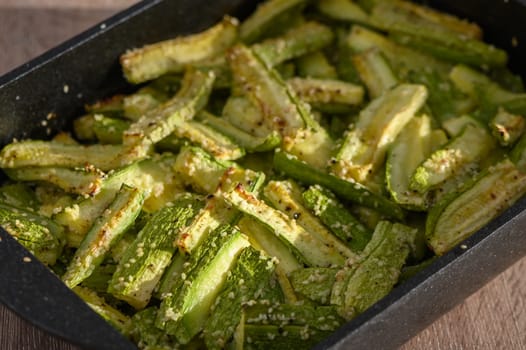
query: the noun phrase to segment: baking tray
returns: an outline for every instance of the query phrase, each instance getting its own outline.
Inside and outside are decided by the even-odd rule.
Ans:
[[[226,13],[242,17],[253,9],[258,1],[228,0],[152,0],[139,3],[27,63],[0,78],[0,147],[15,138],[48,138],[57,131],[68,128],[73,118],[82,112],[84,103],[131,89],[122,78],[118,57],[125,50],[178,35],[201,31],[216,22]],[[473,235],[460,246],[437,260],[431,266],[396,288],[387,296],[358,317],[343,326],[316,347],[341,349],[356,348],[386,349],[398,347],[443,314],[526,254],[526,235],[522,232],[526,224],[526,199],[523,198],[499,217]],[[0,228],[0,302],[34,324],[77,345],[93,349],[129,349],[134,347],[91,311],[40,264],[33,259],[28,263],[23,260],[31,255]],[[526,8],[526,0],[477,0],[469,1],[438,0],[425,2],[431,5],[477,22],[484,28],[486,40],[510,52],[510,63],[514,71],[526,77],[526,67],[521,65],[526,59]]]

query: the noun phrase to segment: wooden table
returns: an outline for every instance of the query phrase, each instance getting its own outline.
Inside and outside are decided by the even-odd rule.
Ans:
[[[435,322],[404,345],[403,349],[526,349],[526,257],[511,267],[461,304]],[[0,75],[104,19],[121,9],[133,4],[136,0],[0,0]],[[35,328],[0,305],[0,350],[27,349],[25,350],[71,350],[76,348]]]

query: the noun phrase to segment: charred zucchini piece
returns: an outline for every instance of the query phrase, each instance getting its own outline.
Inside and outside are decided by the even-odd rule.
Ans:
[[[421,85],[402,84],[387,92],[371,102],[366,108],[361,111],[357,121],[355,127],[348,132],[342,145],[336,156],[336,161],[332,166],[332,171],[343,179],[350,179],[364,184],[370,179],[372,174],[376,173],[384,161],[387,149],[407,123],[412,119],[414,115],[423,105],[427,96],[427,89]]]
[[[426,224],[426,235],[430,246],[437,255],[443,255],[472,234],[481,228],[525,194],[526,190],[526,177],[510,160],[504,160],[483,172],[474,180],[466,185],[463,192],[451,194],[435,205],[429,212]]]
[[[161,278],[165,269],[169,264],[176,248],[173,243],[178,236],[181,229],[187,225],[203,204],[193,196],[183,196],[174,202],[172,206],[167,206],[156,212],[139,233],[136,239],[128,249],[120,261],[108,287],[108,292],[117,298],[125,301],[137,309],[142,309],[147,305],[157,284]]]
[[[363,252],[363,260],[355,265],[344,268],[337,273],[336,280],[331,293],[331,304],[338,304],[338,311],[341,316],[347,319],[352,319],[389,293],[398,280],[402,266],[404,265],[415,239],[416,229],[400,224],[381,220],[374,231],[373,237]]]
[[[311,266],[329,266],[333,265],[340,266],[344,264],[347,257],[340,252],[330,243],[309,232],[299,225],[294,218],[290,218],[282,212],[272,208],[265,203],[246,191],[242,186],[238,186],[232,191],[224,193],[225,200],[244,213],[253,217],[271,229],[274,234],[285,242],[292,249],[300,260]]]
[[[344,180],[338,177],[321,171],[310,166],[293,155],[283,152],[276,152],[274,156],[274,167],[279,171],[302,183],[309,185],[314,185],[318,184],[332,191],[339,197],[381,212],[383,215],[401,220],[405,215],[403,210],[395,203],[382,196],[375,194],[359,183]]]
[[[174,335],[181,344],[187,344],[198,333],[202,330],[209,315],[209,311],[227,278],[227,273],[231,271],[243,249],[249,246],[249,242],[236,230],[226,224],[214,232],[203,244],[198,247],[199,251],[192,255],[189,263],[183,271],[181,280],[172,293],[162,301],[160,312],[156,322],[157,326],[165,329],[168,334]]]
[[[61,254],[64,243],[64,235],[63,228],[52,220],[27,210],[18,208],[4,203],[0,203],[0,225],[22,245],[32,253],[40,261],[47,265],[54,265]]]
[[[302,195],[305,204],[332,232],[336,236],[344,242],[355,252],[359,252],[364,248],[371,237],[372,231],[366,227],[346,209],[344,205],[336,198],[332,192],[318,185],[314,185],[309,187]]]
[[[304,104],[293,93],[289,87],[274,70],[267,68],[251,49],[241,45],[237,45],[229,53],[228,57],[235,79],[235,83],[260,110],[263,116],[263,120],[271,130],[279,131],[283,139],[282,147],[292,153],[316,167],[324,168],[328,161],[333,147],[333,143],[328,134],[315,120]]]
[[[231,272],[226,279],[225,285],[217,298],[210,315],[204,327],[203,332],[208,349],[223,349],[230,342],[241,319],[242,315],[242,308],[258,300],[264,301],[270,304],[279,303],[283,302],[283,296],[278,284],[274,275],[274,264],[272,259],[264,255],[251,247],[247,247],[241,252],[237,261]]]
[[[465,125],[460,134],[455,137],[445,145],[434,152],[416,168],[411,180],[410,188],[418,191],[422,193],[440,184],[464,170],[465,166],[483,159],[497,144],[486,128],[474,120],[466,125]]]
[[[144,200],[144,196],[142,192],[126,185],[123,185],[110,205],[96,221],[86,235],[80,246],[76,251],[66,273],[62,278],[64,282],[68,287],[73,288],[87,278],[102,262],[111,248],[120,238],[128,228],[132,225],[139,214]]]
[[[184,71],[186,65],[204,60],[218,55],[222,53],[230,46],[234,43],[237,38],[237,28],[238,24],[236,20],[230,17],[225,17],[223,20],[214,26],[200,33],[164,41],[146,46],[142,48],[129,51],[121,56],[120,61],[126,79],[130,82],[136,84],[154,79],[164,74],[180,72]]]

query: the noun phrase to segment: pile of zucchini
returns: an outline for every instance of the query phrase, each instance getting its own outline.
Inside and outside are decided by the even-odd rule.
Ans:
[[[135,93],[117,96],[86,106],[86,114],[74,121],[73,134],[61,133],[50,141],[22,140],[7,145],[0,151],[0,167],[9,179],[0,186],[0,224],[58,276],[97,312],[144,349],[201,348],[305,348],[315,344],[386,295],[393,287],[453,248],[518,200],[526,191],[525,121],[526,99],[521,80],[507,69],[507,53],[481,41],[482,31],[476,24],[409,2],[394,0],[267,0],[242,22],[228,16],[207,31],[134,49],[121,55],[122,70],[129,83],[138,85]]]

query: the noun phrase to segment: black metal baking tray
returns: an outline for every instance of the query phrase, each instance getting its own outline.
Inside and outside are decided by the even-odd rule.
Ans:
[[[226,13],[242,17],[254,8],[257,0],[146,0],[126,10],[0,78],[0,147],[15,138],[47,138],[57,131],[68,127],[72,119],[80,114],[85,103],[129,89],[121,74],[117,57],[127,49],[179,35],[200,31],[215,23]],[[522,232],[526,224],[526,199],[524,198],[499,217],[473,235],[460,246],[439,259],[428,268],[396,288],[391,293],[360,316],[343,326],[316,348],[354,349],[383,349],[396,348],[526,254],[526,235]],[[23,258],[30,255],[0,228],[0,301],[20,315],[36,325],[73,343],[89,349],[134,348],[87,308],[37,261],[25,262]],[[486,40],[509,51],[513,70],[526,78],[526,45],[526,0],[471,0],[467,1],[437,0],[426,2],[431,5],[477,22],[484,28]],[[46,118],[50,113],[57,118]]]

